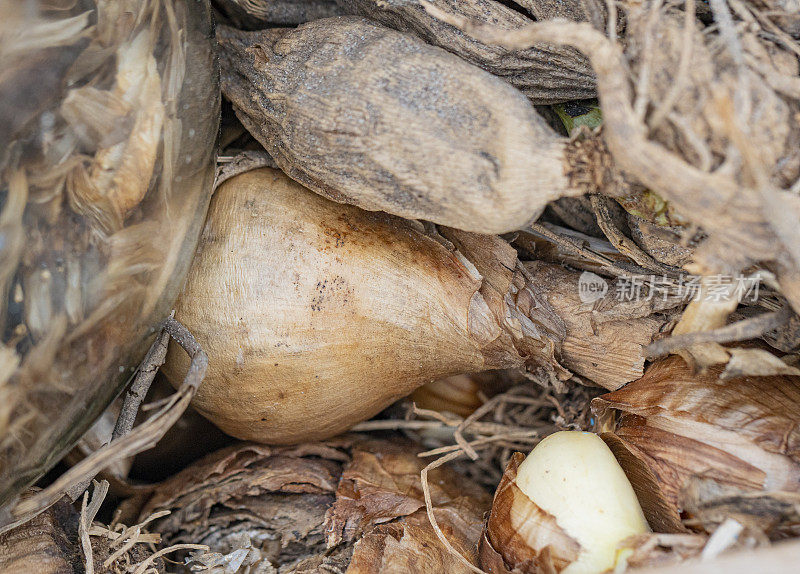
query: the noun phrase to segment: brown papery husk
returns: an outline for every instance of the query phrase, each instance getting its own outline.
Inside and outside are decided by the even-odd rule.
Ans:
[[[535,104],[547,104],[595,97],[594,75],[585,57],[574,49],[542,44],[520,51],[512,51],[500,46],[483,43],[464,34],[454,27],[431,16],[419,3],[400,0],[336,0],[350,14],[360,14],[396,30],[415,34],[430,44],[440,47],[504,79],[523,93]],[[532,19],[522,13],[494,0],[437,0],[433,3],[443,9],[460,14],[472,20],[495,23],[512,29],[531,23]],[[584,20],[587,16],[581,6],[558,2],[536,2],[529,5],[537,19],[564,17],[574,20]]]
[[[501,233],[518,229],[539,215],[549,200],[583,191],[571,186],[565,173],[565,140],[554,133],[520,92],[491,74],[438,47],[356,16],[313,21],[294,29],[276,29],[247,33],[220,26],[217,31],[222,65],[222,91],[230,99],[242,123],[289,176],[311,189],[333,200],[480,233]]]
[[[525,458],[524,454],[518,452],[513,455],[506,468],[495,494],[492,506],[479,547],[480,564],[487,572],[531,574],[558,572],[578,558],[581,546],[557,524],[556,518],[539,507],[517,486],[515,480],[519,466]]]
[[[637,491],[648,491],[661,500],[642,501],[643,507],[661,512],[658,524],[669,524],[677,529],[679,493],[691,477],[704,476],[726,485],[749,491],[800,491],[800,469],[797,422],[800,418],[800,378],[788,376],[748,377],[724,380],[718,379],[723,368],[711,368],[705,373],[693,373],[680,357],[674,356],[654,363],[642,378],[618,390],[594,399],[592,405],[598,428],[610,434],[603,435],[614,451]]]
[[[580,297],[579,274],[559,265],[553,265],[537,261],[525,262],[525,267],[541,287],[544,297],[563,319],[566,326],[566,336],[561,346],[561,361],[564,366],[609,390],[615,390],[643,375],[645,362],[642,347],[650,343],[684,304],[680,297],[643,297],[629,301],[620,297],[623,279],[607,280],[608,290],[601,300],[590,302],[583,302]]]
[[[213,454],[167,481],[144,510],[143,516],[159,509],[172,509],[172,514],[154,523],[153,528],[161,533],[166,543],[189,541],[207,543],[211,550],[204,556],[194,556],[190,563],[197,565],[213,563],[213,552],[228,554],[240,547],[250,548],[249,566],[255,567],[268,561],[282,572],[343,571],[360,574],[386,572],[423,574],[429,572],[467,572],[471,571],[439,542],[427,516],[419,477],[425,462],[416,455],[420,447],[395,435],[391,440],[376,440],[350,434],[332,441],[277,448],[243,443]],[[432,471],[429,479],[434,514],[451,544],[469,559],[474,560],[484,512],[489,506],[489,495],[466,478],[444,467]],[[242,532],[251,538],[248,543],[242,542]]]
[[[566,332],[561,318],[541,296],[536,280],[522,269],[512,248],[500,238],[442,229],[447,238],[429,234],[413,222],[332,202],[307,191],[277,170],[261,169],[237,176],[218,187],[183,294],[176,305],[176,317],[190,329],[210,357],[208,374],[193,403],[198,411],[232,436],[272,443],[290,443],[333,435],[374,414],[427,381],[460,373],[525,366],[553,385],[570,375],[554,359]],[[171,348],[163,370],[174,383],[185,368],[186,359]]]

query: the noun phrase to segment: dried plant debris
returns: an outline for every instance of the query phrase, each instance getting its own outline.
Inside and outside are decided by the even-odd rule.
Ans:
[[[295,26],[309,21],[341,15],[346,13],[333,0],[215,0],[213,2],[237,28],[248,30],[261,29],[270,26]]]
[[[0,22],[0,110],[13,110],[13,117],[0,119],[5,140],[0,159],[0,317],[2,329],[0,375],[0,505],[7,505],[15,494],[55,464],[112,399],[147,349],[145,340],[165,315],[185,273],[210,194],[213,140],[217,130],[219,95],[216,89],[215,65],[208,33],[211,27],[208,5],[194,2],[159,3],[146,0],[57,2],[4,2]]]
[[[190,541],[208,544],[210,551],[187,556],[187,571],[233,574],[240,572],[412,572],[465,572],[469,571],[439,543],[426,514],[419,474],[425,464],[415,455],[419,448],[402,439],[374,440],[349,435],[335,441],[278,448],[244,444],[217,452],[169,480],[148,504],[143,515],[158,509],[171,509],[173,514],[153,523],[167,543]],[[490,503],[487,493],[453,471],[442,470],[432,475],[432,498],[437,520],[453,545],[472,558],[485,511]]]
[[[602,136],[616,164],[631,178],[669,202],[677,212],[709,235],[693,257],[696,271],[704,274],[736,272],[755,262],[767,262],[777,273],[783,291],[796,309],[800,309],[800,259],[797,252],[800,203],[797,192],[800,147],[796,146],[798,97],[793,88],[797,73],[797,42],[786,36],[766,38],[743,27],[740,33],[726,5],[712,4],[719,26],[706,29],[694,16],[694,2],[687,3],[685,13],[657,2],[629,3],[625,53],[619,44],[584,23],[540,22],[516,31],[475,23],[425,2],[425,7],[440,18],[458,26],[485,42],[523,49],[543,40],[577,47],[589,58],[598,77],[598,94],[604,118]],[[736,17],[753,25],[756,32],[765,26],[745,4]]]
[[[440,47],[504,79],[520,90],[535,104],[545,104],[592,97],[595,93],[593,72],[585,58],[574,49],[542,44],[520,51],[512,51],[500,46],[483,43],[462,33],[456,28],[433,17],[415,0],[335,0],[350,13],[363,15],[394,29],[415,34],[430,44]],[[496,0],[437,0],[436,5],[442,9],[455,12],[474,20],[495,23],[511,29],[519,28],[533,21],[521,11]],[[519,2],[539,20],[563,17],[575,20],[588,20],[581,2]],[[598,14],[604,15],[604,5]]]
[[[357,425],[354,429],[360,432],[373,431],[399,430],[429,449],[421,454],[431,460],[440,460],[433,457],[449,457],[455,454],[468,457],[453,459],[449,466],[481,485],[489,492],[494,491],[514,451],[528,451],[543,438],[559,430],[587,430],[591,428],[590,400],[603,391],[571,382],[566,392],[560,394],[532,383],[523,371],[509,370],[469,375],[472,385],[479,388],[476,399],[482,403],[461,417],[453,413],[448,401],[426,408],[413,402],[416,395],[395,404],[380,417]],[[437,382],[436,388],[441,391],[444,384],[452,384],[452,378]],[[502,388],[506,389],[497,395],[491,391]]]
[[[679,532],[684,529],[680,521],[680,493],[694,476],[713,479],[725,487],[733,487],[749,492],[800,491],[800,462],[797,455],[797,424],[800,401],[800,379],[795,376],[762,376],[719,380],[720,368],[712,368],[705,374],[694,374],[680,357],[671,357],[653,364],[642,378],[618,390],[592,400],[592,409],[597,417],[597,425],[631,479],[652,525],[662,532]]]

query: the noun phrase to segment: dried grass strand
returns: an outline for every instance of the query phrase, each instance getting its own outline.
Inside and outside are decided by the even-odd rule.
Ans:
[[[84,558],[84,562],[86,574],[94,574],[94,560],[92,547],[89,533],[93,522],[104,500],[109,488],[109,482],[104,480],[99,483],[94,480],[94,488],[90,503],[88,491],[84,493],[81,510],[79,518],[79,537]]]
[[[457,550],[452,545],[442,531],[437,522],[434,511],[428,478],[429,471],[433,470],[461,456],[465,452],[460,450],[453,452],[433,461],[423,468],[420,474],[421,484],[426,508],[426,512],[432,527],[437,537],[449,552],[468,568],[476,574],[486,574],[486,572],[475,566]]]

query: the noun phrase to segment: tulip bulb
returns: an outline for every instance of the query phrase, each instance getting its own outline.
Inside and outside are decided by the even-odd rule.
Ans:
[[[527,366],[565,376],[553,355],[565,334],[562,320],[544,300],[519,263],[514,250],[500,238],[442,229],[448,239],[426,232],[421,225],[381,213],[368,212],[319,197],[276,170],[262,169],[241,174],[224,182],[215,193],[200,245],[176,309],[176,317],[191,330],[209,356],[209,371],[193,402],[197,410],[227,433],[242,439],[284,444],[332,436],[369,417],[428,381],[466,372]],[[185,356],[170,350],[164,369],[170,381],[179,381],[187,366]]]
[[[522,453],[516,453],[510,462],[498,488],[481,545],[481,562],[484,569],[494,572],[525,572],[554,571],[572,574],[587,574],[604,572],[622,565],[633,548],[625,548],[623,540],[649,532],[649,527],[632,486],[611,451],[600,437],[592,433],[576,431],[562,431],[546,437],[524,460]]]

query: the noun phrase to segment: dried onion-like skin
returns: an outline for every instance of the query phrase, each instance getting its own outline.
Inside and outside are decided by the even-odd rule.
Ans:
[[[13,501],[16,494],[54,465],[110,401],[144,355],[149,336],[169,311],[188,267],[211,194],[213,145],[219,122],[218,72],[213,51],[209,2],[183,1],[156,4],[145,0],[80,0],[71,3],[5,2],[0,4],[0,128],[5,137],[0,159],[0,303],[0,507]]]

